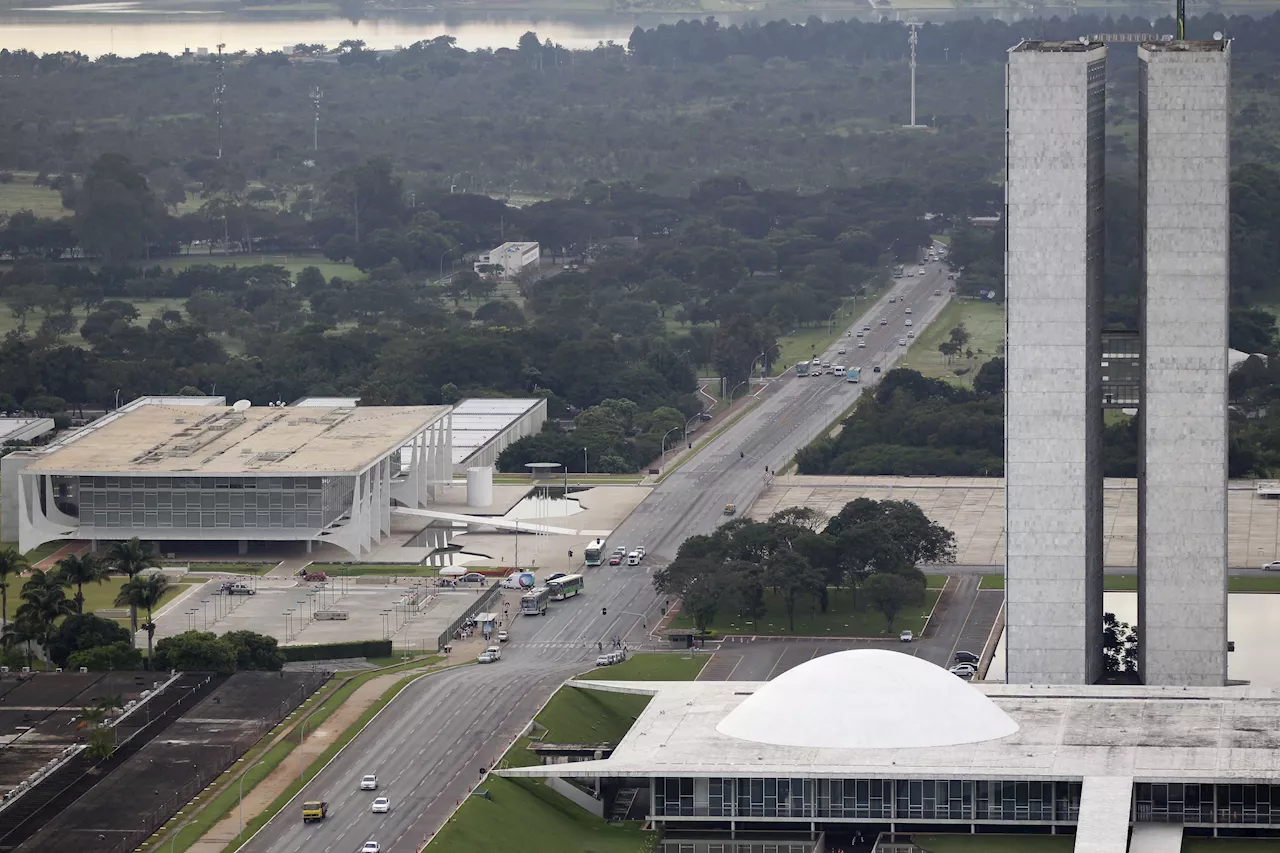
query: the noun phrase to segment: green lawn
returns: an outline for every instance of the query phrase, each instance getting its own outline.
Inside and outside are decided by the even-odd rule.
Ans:
[[[36,176],[35,172],[14,172],[14,182],[0,185],[0,215],[9,215],[24,210],[30,210],[39,217],[59,218],[71,215],[71,212],[62,206],[60,193],[50,190],[46,187],[36,187],[33,182]]]
[[[818,326],[800,328],[787,335],[778,338],[780,353],[777,363],[780,369],[784,366],[789,368],[798,362],[810,360],[815,354],[819,354],[841,337],[843,333],[880,295],[879,289],[863,296],[850,297],[836,314],[833,323],[824,323]]]
[[[974,300],[958,300],[952,299],[937,318],[910,346],[899,366],[916,370],[927,376],[946,379],[971,387],[973,378],[984,363],[999,354],[1004,344],[1005,335],[1003,306],[997,303]],[[938,345],[950,337],[950,330],[963,322],[970,335],[970,343],[966,346],[976,354],[972,361],[962,355],[953,359],[951,364],[947,365],[944,357],[937,349]]]
[[[1182,853],[1280,853],[1280,839],[1220,838],[1194,837],[1185,837],[1182,846]]]
[[[677,653],[643,653],[634,655],[623,663],[606,667],[601,667],[578,678],[590,681],[609,680],[660,681],[678,681],[695,680],[709,657],[705,655],[690,657]]]
[[[912,836],[913,844],[931,853],[1070,853],[1074,847],[1074,836],[1026,835],[926,835],[916,834]]]
[[[1003,573],[983,574],[980,584],[980,589],[998,589],[1003,590],[1005,587],[1005,576]]]
[[[134,299],[126,296],[121,298],[135,306],[141,315],[134,323],[144,327],[151,319],[159,317],[169,310],[183,311],[185,300],[165,298],[155,299]],[[0,336],[18,329],[19,322],[10,309],[7,301],[0,300]],[[85,344],[78,331],[79,325],[83,323],[87,316],[82,309],[77,309],[74,314],[77,324],[77,330],[63,339],[66,343],[79,346]],[[42,311],[34,310],[27,316],[27,326],[29,333],[37,330],[44,318]]]
[[[198,265],[210,265],[221,266],[234,265],[243,267],[270,264],[284,267],[295,275],[308,266],[316,266],[327,279],[337,276],[349,280],[364,280],[365,274],[348,263],[335,263],[319,254],[293,254],[212,255],[195,254],[155,260],[154,264],[168,269],[179,270]]]
[[[104,584],[89,584],[84,587],[85,602],[83,607],[87,613],[102,609],[113,609],[115,597],[126,579],[122,576],[113,576]],[[19,596],[23,578],[10,579],[10,585],[7,598],[7,618],[12,619],[17,607],[22,603]],[[157,610],[186,588],[186,584],[179,583],[172,586],[165,594]],[[75,588],[67,589],[67,598],[74,598]]]
[[[534,779],[506,779],[490,775],[480,787],[488,792],[489,798],[472,795],[424,849],[429,853],[473,853],[477,851],[519,850],[523,853],[566,853],[570,851],[590,851],[594,853],[643,853],[653,848],[657,834],[642,831],[637,823],[613,825],[593,816]]]
[[[572,742],[613,743],[620,741],[650,700],[649,696],[567,687],[559,690],[534,720],[543,732],[541,739],[549,743]]]
[[[949,576],[945,574],[925,573],[927,589],[942,589],[945,585]]]
[[[888,628],[884,616],[877,611],[869,609],[862,612],[848,613],[848,592],[833,590],[828,613],[816,612],[809,600],[802,601],[796,608],[794,633],[789,630],[785,608],[777,596],[770,590],[765,591],[766,615],[756,622],[744,621],[729,613],[718,615],[711,626],[712,630],[720,634],[822,636],[875,638],[896,636],[902,629],[920,632],[941,591],[927,588],[924,604],[907,608],[897,616],[892,629]],[[672,621],[671,627],[679,629],[693,628],[693,619],[681,611]]]

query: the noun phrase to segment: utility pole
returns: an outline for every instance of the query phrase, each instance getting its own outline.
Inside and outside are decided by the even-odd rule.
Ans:
[[[910,67],[910,123],[907,127],[920,127],[916,120],[916,81],[917,55],[918,32],[919,22],[913,17],[906,22],[909,29]]]
[[[311,91],[311,99],[313,104],[314,110],[313,143],[313,150],[318,152],[318,129],[320,118],[320,111],[323,94],[322,90],[318,87],[313,87]]]
[[[221,159],[223,155],[224,141],[223,110],[223,100],[225,92],[223,49],[225,45],[221,43],[217,45],[218,57],[217,61],[218,65],[217,80],[214,90],[214,103],[218,128],[217,159]]]

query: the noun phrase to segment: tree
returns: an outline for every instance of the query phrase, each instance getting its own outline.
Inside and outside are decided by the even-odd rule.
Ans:
[[[888,630],[892,631],[894,622],[903,607],[924,601],[924,589],[922,585],[901,575],[886,573],[871,574],[862,585],[862,593],[871,604],[885,616]]]
[[[82,188],[73,194],[75,214],[74,229],[82,245],[108,263],[145,256],[150,241],[158,238],[168,218],[162,203],[157,200],[148,186],[146,179],[124,155],[108,153],[100,156],[90,166]]]
[[[132,579],[145,568],[159,567],[159,552],[153,542],[141,542],[137,536],[128,540],[112,542],[108,547],[105,562],[117,571]],[[134,642],[138,628],[137,613],[137,605],[129,602],[130,614],[130,642]]]
[[[720,605],[723,589],[720,579],[714,576],[704,576],[696,579],[684,594],[682,608],[693,618],[695,630],[701,634],[707,632],[713,623]]]
[[[47,648],[50,658],[55,665],[64,667],[71,666],[71,657],[79,652],[88,651],[120,642],[129,645],[129,631],[115,621],[89,613],[80,613],[68,616],[58,626],[57,630],[49,639]]]
[[[1119,621],[1113,613],[1106,612],[1104,616],[1104,638],[1103,649],[1105,670],[1110,673],[1138,673],[1138,635],[1136,627]]]
[[[778,552],[768,560],[765,575],[766,583],[782,598],[788,617],[788,631],[795,633],[794,616],[796,605],[802,596],[812,596],[816,602],[825,590],[825,578],[823,574],[810,565],[806,559],[795,552],[787,550]]]
[[[21,646],[24,650],[27,667],[32,666],[34,656],[32,644],[40,642],[44,635],[43,628],[35,618],[28,614],[15,614],[15,619],[6,623],[0,635],[0,644],[8,651],[14,651]]]
[[[119,640],[108,644],[82,649],[71,653],[63,665],[72,668],[84,667],[93,672],[138,670],[143,668],[143,657],[140,651],[131,647],[127,640]]]
[[[27,569],[28,565],[24,557],[15,549],[11,547],[0,550],[0,632],[8,623],[7,595],[10,577],[19,575]]]
[[[163,638],[156,644],[152,664],[153,670],[210,671],[220,673],[230,673],[236,670],[236,654],[230,644],[224,642],[212,632],[188,631],[177,635]]]
[[[145,608],[147,612],[147,620],[141,627],[147,632],[148,658],[152,657],[152,642],[156,627],[152,618],[153,608],[157,606],[171,585],[168,577],[161,572],[155,572],[144,576],[134,576],[121,587],[115,599],[116,606],[128,606],[135,615],[138,608]]]
[[[27,622],[27,632],[34,634],[30,639],[39,644],[49,658],[48,647],[58,620],[76,612],[72,601],[66,598],[65,592],[56,574],[34,568],[22,588],[20,595],[23,602],[15,612],[15,617]]]
[[[65,586],[75,586],[76,592],[74,599],[76,613],[83,613],[83,604],[84,600],[83,587],[87,582],[101,584],[109,576],[106,568],[93,554],[77,555],[73,554],[59,560],[57,564],[57,575],[59,582]]]
[[[236,670],[241,671],[253,670],[270,671],[280,671],[286,659],[279,652],[277,638],[250,631],[233,631],[223,635],[220,639],[232,648],[236,656]]]

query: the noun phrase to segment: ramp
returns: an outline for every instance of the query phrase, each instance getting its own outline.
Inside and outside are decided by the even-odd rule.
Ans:
[[[1132,777],[1092,777],[1084,777],[1081,798],[1080,810],[1073,853],[1127,853],[1132,795]]]
[[[1128,853],[1181,853],[1183,830],[1182,824],[1163,824],[1143,823],[1134,825]]]

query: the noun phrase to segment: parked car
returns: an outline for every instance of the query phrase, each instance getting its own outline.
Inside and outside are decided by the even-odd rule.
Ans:
[[[546,578],[546,581],[556,580],[557,579],[566,576],[565,573],[561,573],[557,572],[550,575]]]
[[[244,583],[239,582],[223,583],[220,589],[220,594],[233,595],[256,595],[256,590]]]
[[[914,635],[911,630],[903,630],[900,634],[900,642],[904,642],[908,643],[913,641]]]
[[[954,661],[957,663],[967,663],[976,665],[979,661],[979,656],[969,651],[959,650],[954,653]]]
[[[461,578],[462,581],[468,583],[478,583],[483,584],[486,580],[486,576],[479,573],[469,573]]]
[[[1266,571],[1280,571],[1280,561],[1273,561],[1262,565],[1261,570]]]
[[[386,797],[378,797],[373,801],[371,809],[372,813],[388,813],[390,806],[389,799]]]
[[[368,774],[363,776],[360,783],[360,790],[376,790],[378,786],[377,776],[374,774]]]

